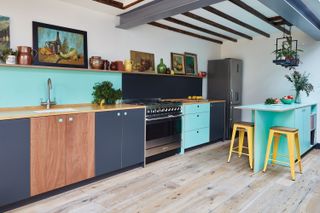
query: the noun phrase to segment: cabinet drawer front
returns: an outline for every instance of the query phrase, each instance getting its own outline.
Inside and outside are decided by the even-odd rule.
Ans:
[[[184,148],[190,148],[199,145],[209,142],[209,128],[202,128],[204,129],[200,129],[192,131],[191,131],[184,133]]]
[[[184,113],[187,114],[195,113],[204,112],[209,112],[210,110],[210,104],[208,103],[204,103],[206,104],[200,103],[202,104],[198,104],[186,105],[184,107]]]
[[[210,120],[210,116],[209,112],[201,112],[203,113],[187,114],[185,115],[184,120],[185,120],[184,131],[189,131],[204,128],[208,128],[209,126]]]

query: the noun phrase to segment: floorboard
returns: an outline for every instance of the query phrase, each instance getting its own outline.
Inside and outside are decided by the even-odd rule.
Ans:
[[[229,144],[228,142],[220,142],[189,151],[182,155],[176,155],[150,164],[143,168],[139,168],[119,174],[65,193],[54,196],[11,211],[12,212],[40,212],[59,213],[88,212],[110,212],[151,213],[160,212],[203,213],[215,212],[219,213],[246,212],[303,212],[307,213],[320,212],[320,150],[313,150],[303,158],[303,174],[296,173],[296,181],[291,181],[289,168],[280,166],[270,166],[266,173],[253,174],[249,168],[247,156],[239,158],[234,154],[230,163],[226,163]]]

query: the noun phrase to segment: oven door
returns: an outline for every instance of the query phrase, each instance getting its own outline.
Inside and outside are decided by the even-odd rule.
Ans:
[[[173,117],[165,118],[159,118],[147,120],[146,125],[146,157],[148,157],[179,148],[181,147],[182,120],[181,115]]]

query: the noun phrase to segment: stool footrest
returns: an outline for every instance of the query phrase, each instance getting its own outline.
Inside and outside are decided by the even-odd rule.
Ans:
[[[240,152],[232,150],[232,153],[237,153],[238,155],[239,153],[240,155]],[[248,153],[241,153],[242,155],[250,156],[249,155]]]
[[[287,166],[289,166],[291,165],[287,162],[277,160],[269,159],[269,161],[272,161],[277,162],[283,164]],[[294,163],[296,164],[300,162],[302,160],[298,160]]]

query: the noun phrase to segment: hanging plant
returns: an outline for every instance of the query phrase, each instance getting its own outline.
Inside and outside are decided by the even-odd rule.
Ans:
[[[283,35],[283,37],[279,38],[276,39],[276,50],[272,52],[275,54],[276,58],[273,62],[278,65],[284,66],[285,68],[289,68],[289,70],[290,70],[299,65],[300,61],[299,52],[303,52],[303,50],[299,49],[298,48],[298,40],[294,40],[291,35],[291,27],[290,30],[290,34],[288,35]]]
[[[295,99],[295,103],[301,103],[301,100],[300,95],[301,91],[305,91],[308,97],[310,94],[314,89],[313,85],[309,82],[309,78],[310,74],[305,73],[301,73],[295,70],[289,75],[285,75],[286,79],[290,81],[292,83],[296,93]]]

